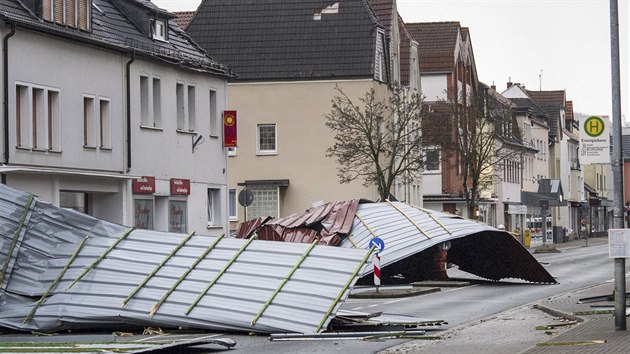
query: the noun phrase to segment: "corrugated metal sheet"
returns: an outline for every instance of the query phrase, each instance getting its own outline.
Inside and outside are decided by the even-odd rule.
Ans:
[[[399,202],[371,203],[354,200],[347,202],[336,202],[309,209],[303,214],[295,214],[288,217],[262,222],[255,220],[243,224],[242,228],[250,233],[242,233],[238,236],[253,235],[253,231],[267,239],[301,242],[309,242],[316,239],[321,243],[348,248],[368,249],[371,238],[378,237],[385,241],[385,250],[380,254],[383,275],[395,275],[402,274],[407,282],[431,279],[435,253],[439,244],[450,242],[451,246],[447,256],[448,262],[456,264],[463,270],[481,277],[493,280],[516,278],[538,283],[556,283],[555,279],[539,263],[512,235],[489,226],[446,213],[423,209]],[[367,267],[363,276],[373,273],[373,268]],[[351,228],[347,221],[352,220]]]
[[[354,250],[294,243],[273,242],[168,233],[146,230],[129,231],[124,227],[99,220],[78,212],[58,208],[35,199],[27,209],[29,195],[0,185],[0,264],[5,270],[0,289],[0,326],[21,330],[52,331],[68,328],[99,328],[134,325],[143,326],[178,327],[259,332],[263,333],[286,332],[313,333],[325,328],[349,292],[369,255],[366,249]],[[77,247],[87,235],[87,241],[82,249]],[[159,307],[155,306],[162,300],[166,301]]]
[[[360,204],[354,221],[350,236],[343,240],[340,246],[352,248],[367,248],[371,239],[377,236],[385,242],[385,249],[380,253],[382,269],[389,266],[389,274],[407,273],[412,278],[423,271],[413,273],[413,266],[427,262],[422,253],[444,242],[450,241],[451,246],[448,252],[448,262],[458,265],[460,269],[484,278],[495,280],[514,278],[543,283],[556,283],[555,279],[543,267],[516,239],[507,232],[499,231],[487,225],[468,220],[449,214],[419,208],[401,202],[371,203]],[[368,274],[372,273],[374,269],[366,269]]]

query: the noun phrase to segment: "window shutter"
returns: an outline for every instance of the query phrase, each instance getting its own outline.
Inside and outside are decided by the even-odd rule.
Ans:
[[[55,0],[54,7],[54,22],[58,23],[59,24],[64,24],[63,16],[64,12],[63,7],[63,0]]]
[[[53,121],[53,103],[52,105],[53,99],[53,93],[49,91],[48,94],[48,114],[47,118],[48,122],[48,129],[47,133],[48,137],[48,144],[47,148],[50,150],[54,149],[53,148],[53,128],[54,130]]]
[[[17,87],[16,92],[16,142],[17,146],[22,146],[21,125],[21,91],[20,87]]]
[[[54,0],[44,0],[43,3],[42,9],[43,13],[42,14],[42,18],[45,20],[51,21],[51,11],[52,3],[50,3]]]
[[[37,100],[34,93],[33,92],[32,107],[32,142],[33,148],[37,148]]]
[[[89,24],[89,14],[90,8],[89,4],[91,3],[91,0],[79,0],[79,17],[78,15],[79,21],[79,28],[87,31],[88,30],[90,29]]]
[[[66,7],[66,21],[67,25],[72,27],[76,27],[76,15],[75,0],[67,0]]]
[[[83,123],[84,142],[84,146],[88,146],[88,114],[87,109],[88,111],[88,106],[86,100],[86,98],[84,98],[83,106],[84,110],[83,115]]]

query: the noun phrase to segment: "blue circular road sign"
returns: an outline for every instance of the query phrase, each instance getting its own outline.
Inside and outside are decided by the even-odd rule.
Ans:
[[[369,246],[370,248],[375,247],[378,253],[383,251],[385,247],[385,243],[384,242],[381,238],[376,237],[372,239],[371,239],[369,243]]]

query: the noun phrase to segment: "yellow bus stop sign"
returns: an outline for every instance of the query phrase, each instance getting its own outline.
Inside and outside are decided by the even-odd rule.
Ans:
[[[585,120],[583,125],[584,131],[588,136],[593,137],[597,137],[603,134],[605,130],[605,124],[602,118],[597,116],[591,116]]]

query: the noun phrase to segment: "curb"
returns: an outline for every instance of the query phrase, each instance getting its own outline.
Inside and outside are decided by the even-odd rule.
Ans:
[[[415,287],[411,289],[399,290],[388,290],[386,289],[378,291],[367,291],[349,295],[349,298],[363,299],[376,298],[397,298],[408,297],[427,294],[434,293],[442,290],[438,287]]]
[[[558,310],[542,305],[538,304],[534,304],[533,308],[541,311],[556,317],[563,318],[567,320],[579,322],[584,322],[584,318],[580,317]]]

